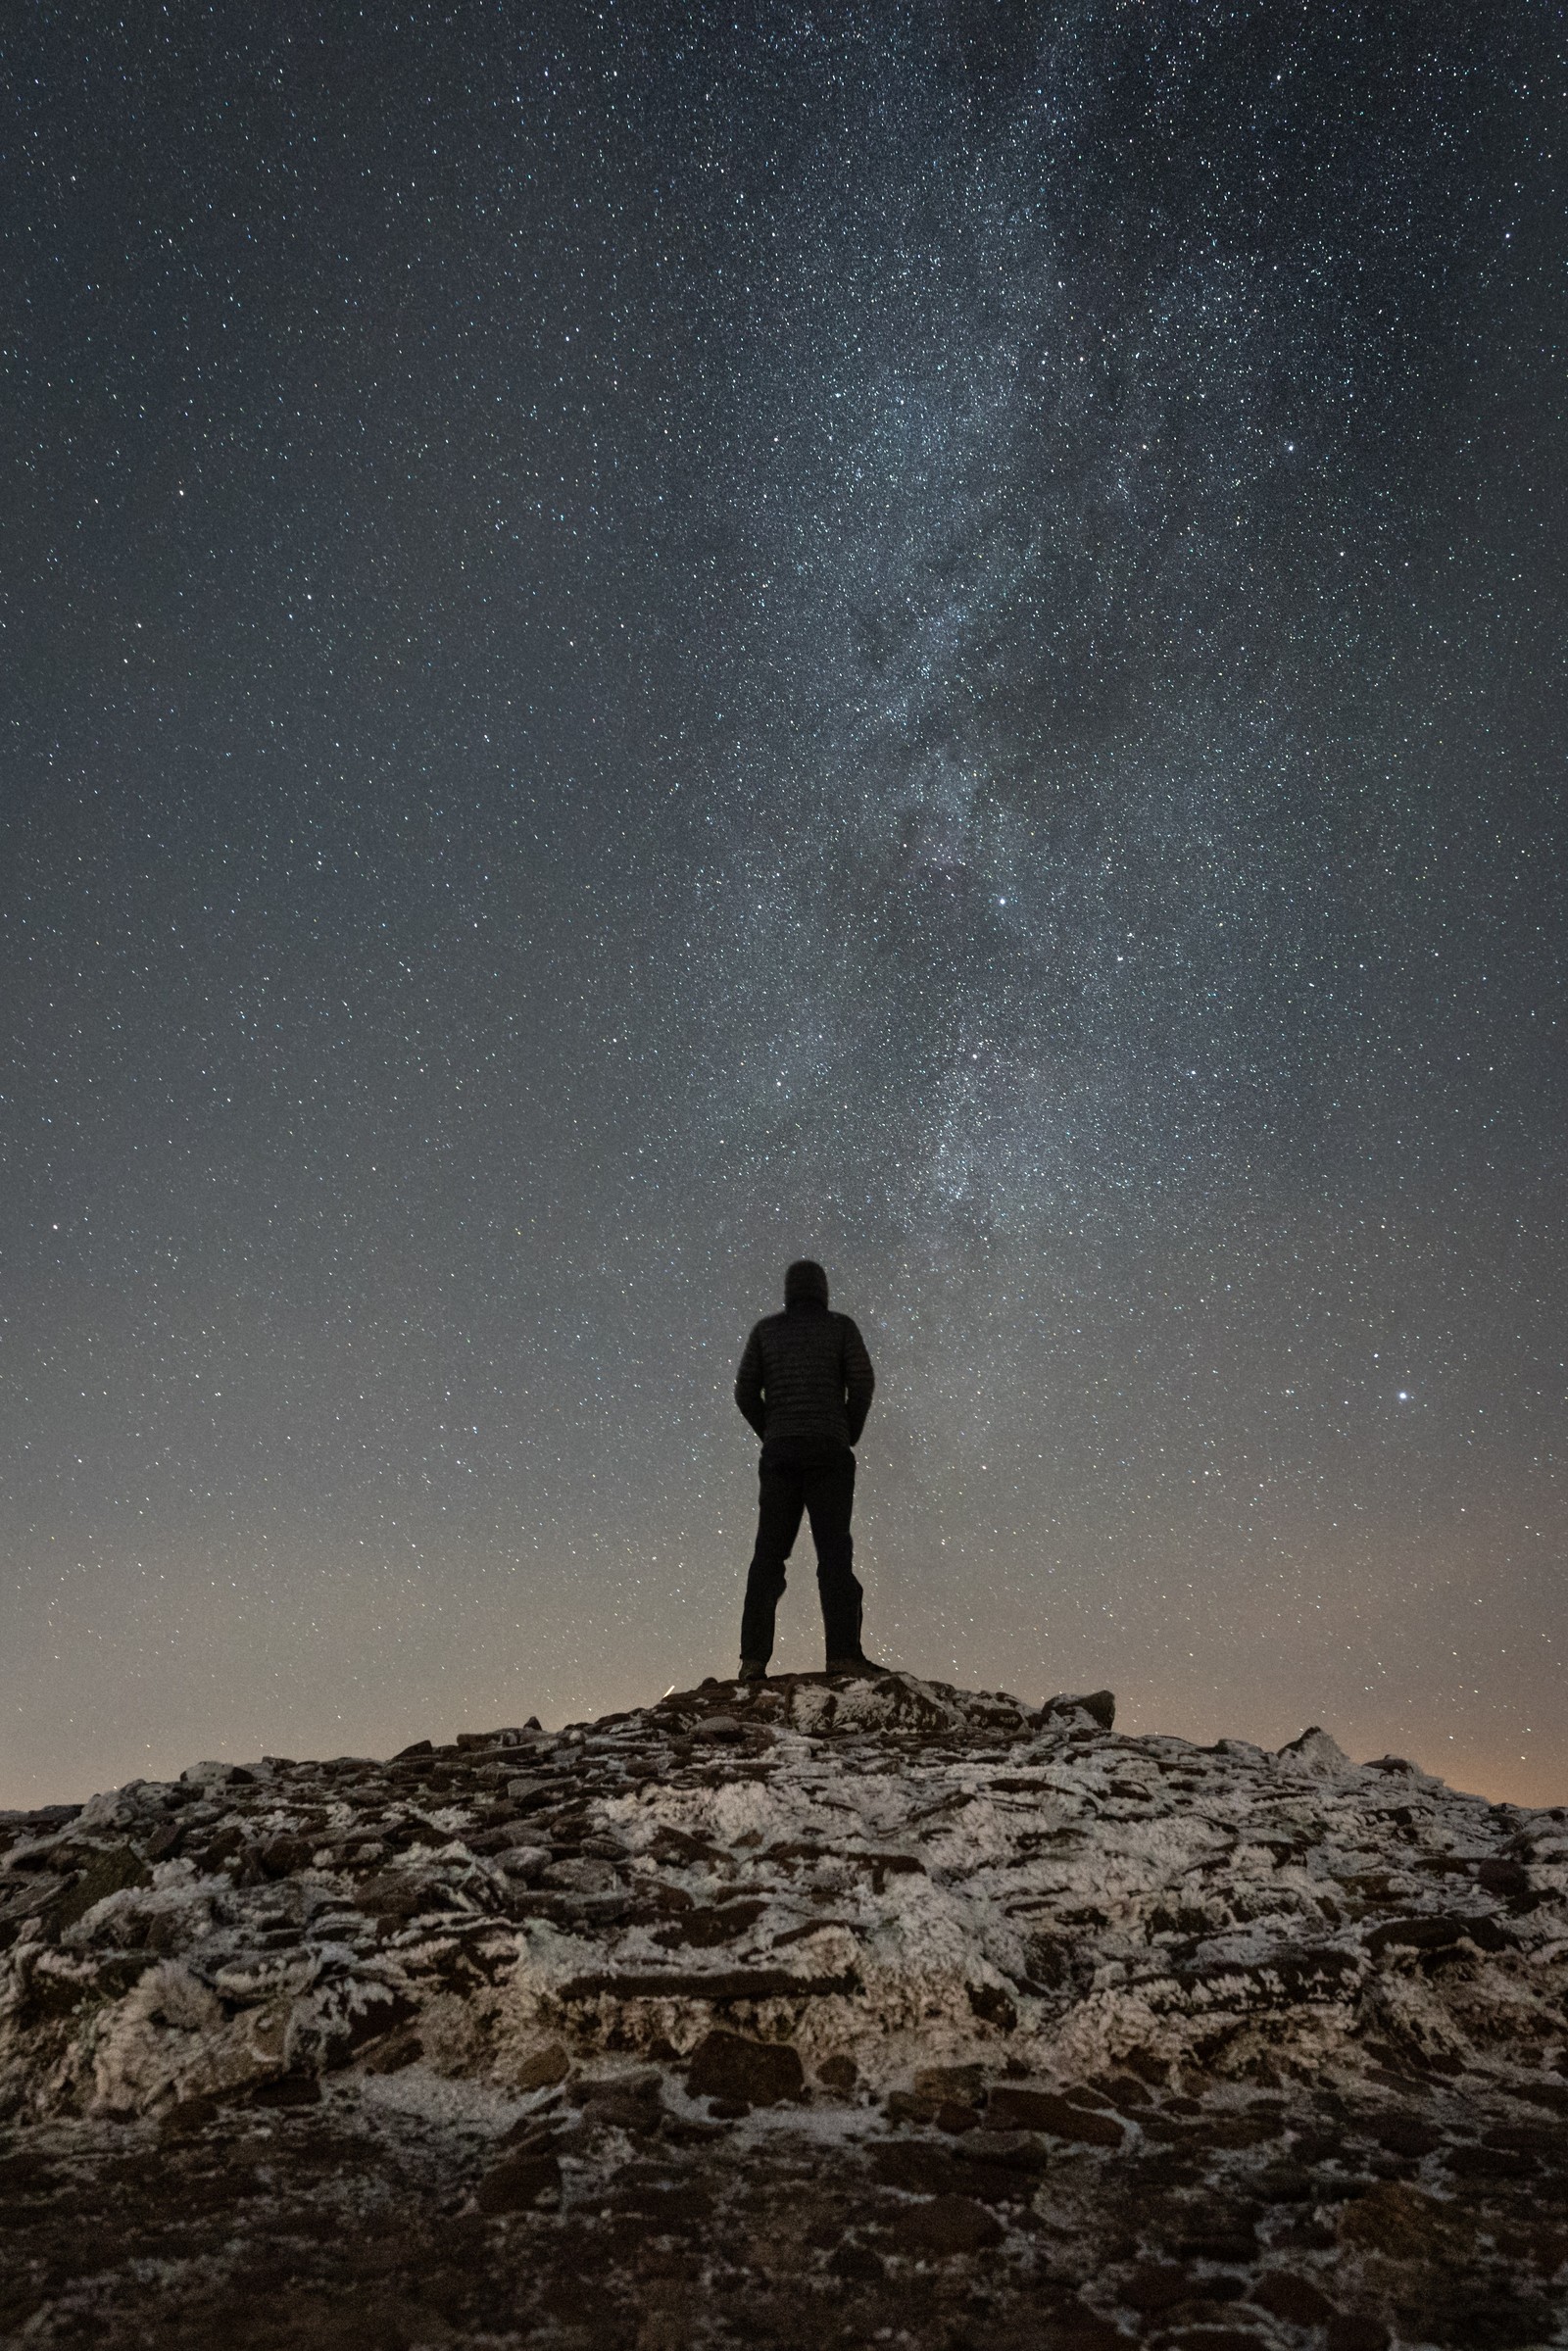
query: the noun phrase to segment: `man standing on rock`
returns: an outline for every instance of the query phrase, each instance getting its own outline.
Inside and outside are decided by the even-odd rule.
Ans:
[[[761,1440],[758,1538],[749,1572],[741,1634],[741,1680],[762,1680],[773,1648],[775,1610],[786,1585],[785,1566],[805,1512],[808,1512],[817,1558],[817,1581],[824,1624],[827,1672],[882,1673],[861,1651],[861,1587],[853,1573],[852,1514],[858,1443],[872,1400],[875,1375],[862,1337],[852,1318],[828,1309],[828,1281],[821,1265],[803,1258],[787,1267],[784,1311],[758,1322],[747,1343],[735,1385],[736,1404]]]

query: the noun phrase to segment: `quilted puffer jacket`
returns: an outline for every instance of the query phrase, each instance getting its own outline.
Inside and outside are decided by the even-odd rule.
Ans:
[[[796,1297],[783,1311],[760,1320],[750,1335],[736,1379],[735,1401],[763,1442],[764,1450],[829,1450],[854,1445],[859,1439],[874,1394],[874,1371],[862,1337],[852,1317],[829,1310],[822,1299]]]

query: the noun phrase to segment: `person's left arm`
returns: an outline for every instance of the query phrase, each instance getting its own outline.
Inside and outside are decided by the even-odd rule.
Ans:
[[[870,1408],[875,1387],[875,1376],[867,1348],[856,1323],[846,1315],[843,1320],[843,1365],[847,1414],[851,1445],[858,1444]]]
[[[734,1393],[736,1404],[760,1439],[765,1434],[765,1412],[762,1354],[758,1331],[755,1327],[746,1346],[737,1375]]]

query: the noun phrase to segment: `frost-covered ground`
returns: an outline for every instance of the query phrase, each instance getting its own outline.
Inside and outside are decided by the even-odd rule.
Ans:
[[[1380,2351],[1381,2345],[1568,2345],[1568,1815],[1487,1805],[1394,1758],[1355,1767],[1318,1731],[1280,1752],[1114,1734],[1106,1701],[1021,1702],[932,1684],[796,1678],[748,1690],[726,1682],[556,1736],[529,1728],[393,1758],[204,1766],[46,1814],[0,1816],[1,2337],[8,2342],[410,2349],[415,2346],[795,2344],[1096,2347],[1130,2342],[1234,2351]]]

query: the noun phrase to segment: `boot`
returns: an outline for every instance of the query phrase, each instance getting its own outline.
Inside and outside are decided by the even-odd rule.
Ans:
[[[766,1679],[766,1664],[757,1660],[743,1658],[740,1662],[738,1680],[743,1683],[760,1682]]]
[[[858,1652],[852,1655],[827,1657],[825,1670],[829,1675],[838,1674],[856,1675],[864,1678],[883,1678],[895,1670],[868,1658],[863,1653]]]

